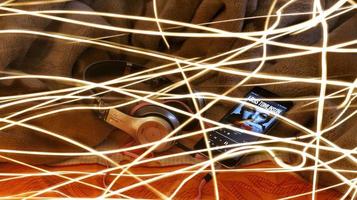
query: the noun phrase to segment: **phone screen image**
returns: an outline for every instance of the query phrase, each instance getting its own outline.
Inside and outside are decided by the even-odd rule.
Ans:
[[[230,125],[242,129],[261,134],[266,134],[273,126],[277,121],[277,116],[269,113],[273,113],[277,115],[282,115],[289,110],[292,105],[292,102],[265,101],[264,98],[272,98],[277,96],[267,91],[260,88],[253,88],[245,97],[246,104],[241,103],[229,111],[220,121],[221,123]],[[260,137],[255,136],[225,128],[222,128],[217,130],[209,132],[208,136],[210,147],[219,147],[240,143],[254,142],[260,139]],[[228,167],[232,167],[238,163],[243,156],[220,161],[220,163]],[[195,149],[202,149],[206,148],[204,139],[202,139],[195,145]],[[232,148],[221,148],[212,152],[213,155],[217,155],[226,152]]]

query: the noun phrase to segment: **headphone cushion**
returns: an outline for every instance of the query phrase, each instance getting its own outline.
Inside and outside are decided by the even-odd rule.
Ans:
[[[137,107],[136,108],[136,109],[131,112],[134,117],[141,117],[139,118],[150,116],[159,117],[167,121],[171,125],[173,129],[177,128],[180,124],[180,122],[176,116],[173,113],[162,107],[150,104],[144,104],[143,106]]]
[[[185,85],[182,86],[173,90],[171,93],[176,94],[183,94],[185,95],[190,94],[188,87]],[[197,102],[199,109],[202,109],[206,105],[205,101],[203,97],[198,95],[195,95],[195,101]],[[179,100],[185,103],[186,105],[190,106],[190,108],[194,111],[196,110],[194,105],[193,100],[191,97],[186,97],[188,98],[181,99]],[[198,92],[198,91],[193,89],[192,91],[194,94]]]
[[[170,123],[173,127],[173,128],[177,128],[180,124],[184,123],[185,121],[189,119],[189,116],[173,111],[167,109],[159,106],[150,104],[146,102],[143,102],[133,107],[131,114],[132,116],[139,117],[154,116],[163,118]],[[161,103],[171,107],[193,114],[193,112],[190,107],[183,102],[179,100],[167,100]],[[187,131],[189,131],[195,128],[198,124],[198,120],[193,120],[188,124],[182,128],[182,130]]]
[[[193,114],[193,110],[187,105],[183,102],[178,100],[170,100],[165,102],[165,105],[167,105],[192,114]],[[174,111],[169,111],[175,115],[180,123],[181,124],[188,120],[191,117]],[[187,131],[189,131],[193,129],[197,126],[198,122],[196,119],[192,120],[192,121],[182,128],[182,130]]]

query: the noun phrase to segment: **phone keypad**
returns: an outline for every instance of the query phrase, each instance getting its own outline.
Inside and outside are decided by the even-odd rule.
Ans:
[[[208,132],[209,143],[211,148],[213,147],[223,147],[219,149],[216,150],[219,152],[225,152],[231,149],[233,147],[223,148],[224,145],[225,146],[240,143],[244,143],[249,142],[255,140],[256,137],[247,135],[247,134],[229,130],[230,129],[218,129],[220,130],[213,131],[209,133]]]
[[[209,138],[209,142],[211,147],[227,146],[228,145],[234,144],[236,143],[234,140],[230,139],[230,135],[232,135],[232,132],[230,132],[224,129],[220,129],[222,130],[219,130],[211,132],[208,134]],[[225,152],[232,148],[221,148],[223,149],[219,149],[216,151]]]

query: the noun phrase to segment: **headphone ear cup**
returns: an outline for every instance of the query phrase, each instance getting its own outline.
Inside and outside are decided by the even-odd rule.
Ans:
[[[199,92],[198,91],[193,89],[192,92],[192,93],[196,95],[194,95],[194,99],[197,103],[198,104],[198,108],[201,109],[205,107],[206,103],[203,97],[199,95],[197,95],[195,94]],[[186,85],[182,86],[173,90],[172,93],[175,94],[181,94],[185,95],[190,94],[190,93]],[[192,97],[186,97],[188,98],[180,99],[180,100],[190,107],[193,112],[197,112],[196,111]]]
[[[184,102],[177,100],[169,100],[164,102],[166,106],[167,105],[176,108],[185,112],[191,113],[192,114],[194,113],[191,107],[189,106]],[[188,120],[191,117],[174,111],[169,111],[174,114],[180,123],[181,124]],[[197,119],[193,119],[193,120],[181,129],[184,131],[189,131],[193,129],[198,126],[198,121]]]
[[[183,123],[190,118],[189,116],[170,110],[168,110],[162,107],[146,103],[141,103],[133,108],[132,112],[131,110],[131,115],[138,117],[154,116],[163,118],[167,121],[172,125],[173,129],[177,128],[181,124]],[[194,106],[187,105],[186,100],[182,101],[181,99],[179,100],[167,100],[163,102],[164,104],[183,111],[186,112],[193,114],[195,110],[196,110]],[[193,129],[198,126],[198,121],[197,119],[193,119],[189,124],[182,128],[183,131],[189,131]],[[200,110],[201,108],[199,104]]]
[[[132,111],[132,115],[136,117],[141,117],[139,118],[150,116],[159,117],[165,120],[171,125],[173,129],[177,128],[180,124],[180,123],[177,117],[171,112],[166,109],[159,106],[153,105],[152,104],[146,105],[140,106],[136,108],[136,109]]]
[[[141,106],[139,106],[132,111],[133,116],[140,118],[151,117],[156,117],[158,121],[165,121],[164,125],[167,124],[166,131],[164,131],[162,125],[160,129],[152,120],[152,122],[143,124],[138,131],[138,139],[142,144],[145,141],[156,141],[166,136],[162,134],[169,134],[173,129],[178,127],[180,123],[179,122],[175,115],[170,112],[164,108],[154,105],[148,104],[144,104]],[[168,149],[174,145],[174,141],[170,142],[165,142],[158,146],[155,151],[159,152],[164,151]],[[157,134],[159,129],[161,134]],[[157,131],[152,132],[155,128]]]

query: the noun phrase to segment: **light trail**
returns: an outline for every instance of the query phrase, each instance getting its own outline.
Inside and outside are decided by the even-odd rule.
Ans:
[[[241,33],[232,33],[216,29],[203,26],[169,20],[157,19],[146,17],[132,16],[109,13],[105,13],[85,11],[44,11],[44,13],[61,14],[72,14],[93,15],[97,15],[106,17],[110,17],[125,18],[136,20],[143,20],[155,22],[158,20],[161,23],[166,23],[174,25],[181,25],[179,26],[195,29],[211,32],[214,32],[214,35],[207,35],[207,33],[183,33],[173,32],[170,34],[166,34],[169,32],[162,32],[142,30],[128,29],[123,29],[123,28],[91,23],[75,20],[59,17],[43,14],[39,10],[38,12],[21,10],[4,7],[0,7],[2,9],[6,11],[13,12],[18,14],[35,16],[40,17],[56,20],[68,23],[73,23],[79,25],[108,30],[114,31],[125,32],[140,34],[146,34],[158,36],[185,37],[222,37],[222,38],[226,37],[230,38],[235,37],[246,40],[256,42],[259,40],[254,37],[265,35],[263,30],[260,34],[256,34],[250,35],[255,32]],[[308,46],[277,42],[275,41],[266,41],[268,45],[278,46],[286,48],[297,49],[301,50],[312,49],[319,49],[321,48]],[[335,11],[340,9],[340,2],[336,4],[323,14],[327,16]],[[277,32],[272,31],[271,35],[288,32],[295,32],[299,28],[286,30],[283,27],[284,31],[277,29],[281,31]],[[314,19],[315,23],[311,23],[310,28],[316,24],[321,22],[320,16],[319,18]],[[352,10],[357,8],[355,4],[354,6],[348,9],[348,11]],[[336,17],[340,14],[337,14],[333,17]],[[83,41],[75,41],[78,42],[85,42]]]
[[[322,42],[321,61],[321,75],[322,83],[320,89],[320,97],[318,105],[317,117],[316,140],[317,147],[315,151],[315,158],[316,156],[315,164],[315,168],[313,174],[312,195],[312,200],[315,200],[316,189],[318,182],[318,177],[317,179],[318,173],[317,168],[319,156],[319,149],[322,124],[324,113],[325,98],[326,89],[327,83],[326,85],[327,75],[327,55],[326,48],[328,45],[328,25],[323,14],[320,15],[322,15],[324,20],[323,19],[321,23],[323,32]],[[321,13],[323,9],[320,1],[314,1],[314,11]],[[313,14],[313,17],[315,17],[315,14]]]
[[[256,39],[253,37],[265,35],[264,31],[260,31],[244,33],[234,33],[213,28],[196,25],[188,23],[181,22],[164,19],[158,19],[146,17],[127,15],[108,13],[102,13],[98,12],[94,13],[89,11],[75,11],[77,14],[82,13],[95,15],[95,14],[107,17],[113,17],[137,20],[156,22],[168,24],[173,25],[179,25],[185,27],[206,31],[211,33],[188,33],[166,32],[162,32],[143,30],[138,30],[130,29],[119,27],[114,27],[100,24],[96,24],[70,19],[42,14],[40,13],[17,9],[5,7],[2,6],[0,9],[5,11],[44,18],[70,23],[98,28],[115,31],[149,35],[160,36],[188,37],[210,37],[237,37],[242,39],[255,41]],[[311,28],[316,25],[320,23],[323,18],[321,15],[301,23],[287,27],[277,29],[271,33],[273,34],[277,34],[294,30],[300,30],[306,28]],[[337,2],[327,10],[326,9],[323,13],[324,16],[328,16],[335,12],[343,7],[343,4],[347,1],[343,0],[340,0]],[[355,4],[353,4],[353,8],[355,8]],[[290,2],[285,3],[290,5]]]
[[[152,1],[153,5],[153,9],[156,22],[158,28],[160,33],[161,33],[162,38],[167,48],[170,49],[170,46],[164,34],[163,35],[163,31],[159,21],[158,13],[157,8],[157,0],[154,0]]]
[[[2,156],[0,154],[0,157],[9,161],[12,162],[28,167],[34,169],[38,171],[44,172],[46,175],[55,176],[65,179],[69,180],[73,180],[72,178],[68,177],[56,172],[52,172],[29,164],[13,159],[9,158],[10,157]],[[80,181],[75,181],[77,182],[84,185],[97,189],[102,190],[104,190],[104,188],[86,182]],[[0,179],[1,181],[3,180],[1,179]],[[110,190],[109,192],[111,192]]]
[[[26,2],[21,2],[7,3],[4,5],[1,6],[14,7],[15,7],[22,6],[20,7],[26,6],[43,5],[49,4],[53,4],[64,3],[74,1],[72,0],[44,0],[40,1],[36,1]]]

